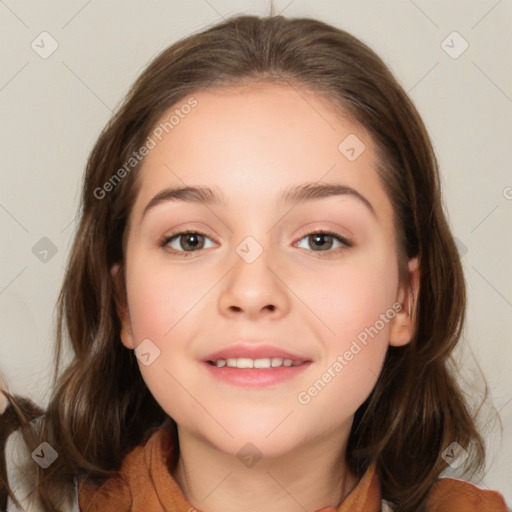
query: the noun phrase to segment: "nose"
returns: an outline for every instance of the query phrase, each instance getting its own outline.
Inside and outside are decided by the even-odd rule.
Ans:
[[[264,250],[254,259],[245,257],[237,253],[233,260],[233,265],[222,285],[219,301],[220,314],[231,316],[236,315],[244,315],[253,320],[264,315],[277,319],[288,313],[290,305],[290,300],[286,279],[276,262],[272,260],[270,251]]]

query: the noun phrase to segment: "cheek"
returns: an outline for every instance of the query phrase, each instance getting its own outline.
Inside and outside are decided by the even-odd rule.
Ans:
[[[398,278],[394,256],[384,251],[360,253],[357,257],[349,256],[338,263],[334,261],[328,265],[315,265],[314,269],[302,271],[303,278],[294,279],[294,288],[314,315],[319,319],[323,330],[319,332],[325,340],[336,339],[342,343],[348,339],[356,336],[367,327],[372,325],[388,310],[392,307],[396,297]],[[326,330],[330,331],[330,337]]]
[[[190,273],[181,272],[179,268],[170,271],[169,266],[159,260],[151,262],[147,259],[145,264],[134,264],[132,273],[128,277],[128,291],[130,311],[132,326],[137,343],[146,338],[164,341],[172,336],[173,331],[183,317],[194,308],[200,298],[207,290],[206,284],[202,288],[200,284],[201,280],[190,280]]]
[[[177,421],[184,421],[181,415],[191,408],[190,396],[182,386],[186,385],[187,391],[200,395],[189,380],[187,370],[182,363],[188,356],[189,343],[197,323],[197,316],[193,310],[211,287],[210,279],[191,279],[190,272],[185,273],[176,266],[172,269],[161,258],[152,258],[147,256],[132,259],[132,266],[127,268],[127,278],[130,315],[135,347],[148,338],[156,346],[155,353],[159,355],[148,366],[138,361],[140,372],[150,392],[165,411]]]
[[[334,398],[343,402],[345,406],[353,412],[366,398],[373,388],[380,372],[388,347],[391,322],[395,315],[393,307],[396,297],[398,275],[396,269],[396,263],[392,254],[383,251],[352,259],[345,264],[326,266],[319,266],[314,278],[318,286],[311,286],[311,275],[297,288],[303,291],[304,303],[314,305],[310,308],[319,321],[315,321],[317,337],[323,341],[325,358],[321,361],[317,377],[320,381],[317,387],[320,391],[324,383],[327,390],[318,401],[318,405],[322,404],[327,407]]]

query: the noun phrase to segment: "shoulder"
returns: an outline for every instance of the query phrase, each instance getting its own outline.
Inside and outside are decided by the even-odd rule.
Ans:
[[[8,436],[5,448],[5,456],[7,479],[12,490],[22,509],[18,508],[9,498],[7,501],[7,512],[19,512],[22,510],[25,512],[40,512],[40,506],[30,496],[35,483],[35,471],[32,473],[27,473],[26,468],[26,460],[31,459],[32,455],[19,431],[15,431]],[[80,512],[76,492],[75,496],[65,504],[67,512]]]
[[[130,450],[124,457],[119,471],[98,487],[85,482],[79,482],[78,487],[78,495],[80,510],[86,512],[104,512],[111,509],[112,504],[115,503],[115,512],[131,511],[134,500],[138,499],[138,494],[143,491],[143,483],[145,479],[146,468],[150,461],[149,453],[154,444],[160,441],[163,429],[157,429],[144,441]]]
[[[510,510],[507,506],[503,497],[499,492],[480,488],[469,482],[452,478],[440,478],[433,486],[428,495],[426,511],[431,512],[506,512]]]
[[[118,473],[111,477],[102,484],[98,486],[92,484],[88,482],[82,481],[78,483],[78,497],[80,510],[86,512],[102,512],[115,501],[116,507],[116,512],[131,511],[132,499],[129,482],[131,467],[140,456],[142,447],[138,446],[133,449],[124,457],[121,468]]]

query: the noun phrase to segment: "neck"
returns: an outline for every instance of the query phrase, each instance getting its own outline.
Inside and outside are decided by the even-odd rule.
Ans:
[[[348,431],[344,434],[338,430],[303,444],[291,453],[287,453],[277,457],[267,458],[263,457],[253,464],[244,465],[238,457],[220,451],[209,443],[178,427],[179,434],[180,456],[173,475],[188,501],[203,512],[230,512],[239,511],[242,504],[244,512],[255,512],[263,510],[270,512],[295,512],[299,509],[316,511],[328,506],[338,507],[357,484],[359,479],[349,471],[344,462],[345,450]]]

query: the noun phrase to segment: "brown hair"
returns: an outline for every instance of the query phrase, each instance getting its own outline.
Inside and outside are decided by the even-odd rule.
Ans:
[[[371,135],[377,148],[378,174],[393,205],[402,283],[406,276],[408,258],[419,257],[420,279],[413,340],[403,347],[389,347],[382,372],[374,389],[355,414],[346,454],[346,464],[359,477],[375,461],[384,498],[394,504],[398,512],[423,510],[429,489],[447,466],[440,453],[455,440],[470,453],[468,468],[480,471],[484,462],[484,444],[449,363],[464,326],[466,303],[465,281],[459,255],[442,207],[438,165],[427,131],[414,105],[382,60],[365,44],[345,31],[311,18],[260,17],[241,14],[179,41],[157,55],[132,86],[124,101],[100,135],[88,159],[82,189],[80,217],[58,303],[54,391],[39,428],[23,421],[22,431],[29,447],[47,440],[60,455],[46,471],[38,467],[37,493],[46,510],[58,510],[61,497],[78,480],[99,484],[119,470],[125,454],[148,437],[152,430],[169,420],[144,383],[134,355],[121,344],[118,307],[125,302],[125,289],[118,293],[110,269],[119,261],[122,283],[128,217],[138,190],[138,165],[101,200],[95,194],[145,141],[156,123],[169,108],[192,93],[214,87],[260,82],[274,82],[304,87],[329,99],[344,115],[363,126]],[[66,328],[75,356],[62,374],[58,375]]]

